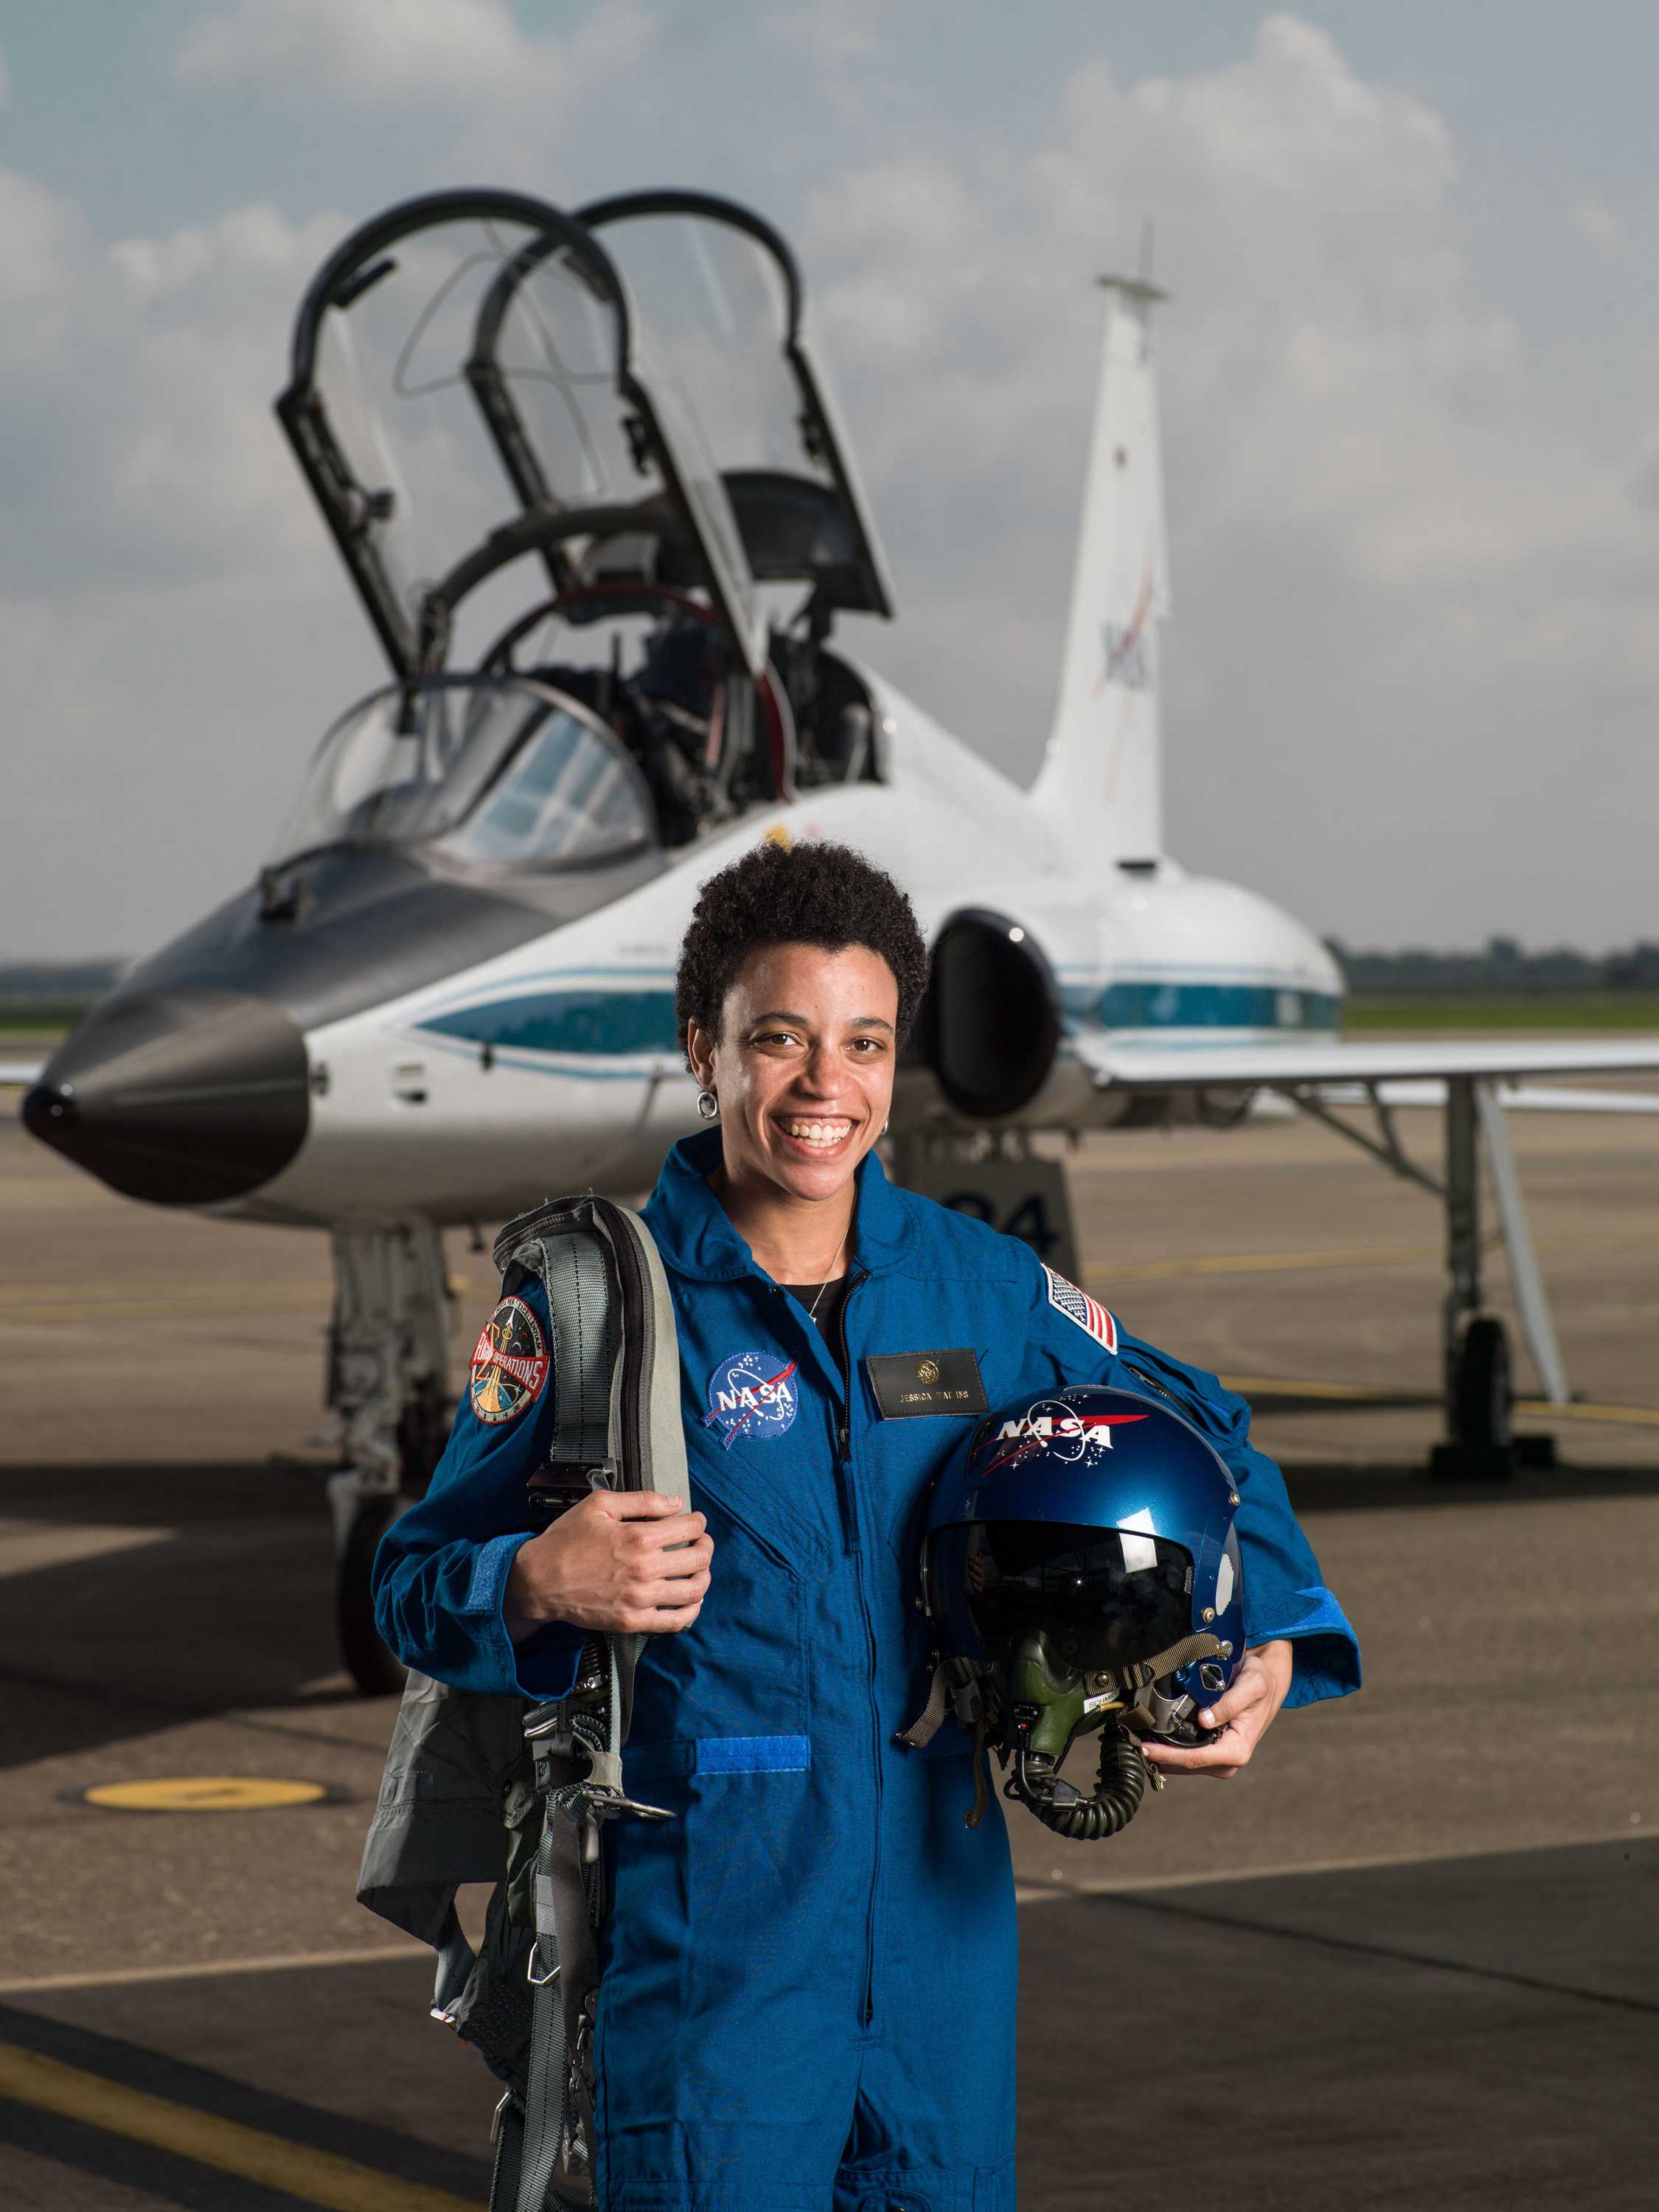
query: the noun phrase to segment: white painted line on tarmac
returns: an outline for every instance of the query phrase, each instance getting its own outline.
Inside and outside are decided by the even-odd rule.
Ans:
[[[1443,1242],[1377,1246],[1321,1248],[1212,1255],[1188,1255],[1161,1260],[1092,1265],[1083,1269],[1083,1283],[1109,1296],[1113,1285],[1126,1282],[1267,1273],[1392,1267],[1433,1261],[1443,1264],[1444,1245]],[[1602,1255],[1651,1249],[1651,1239],[1644,1237],[1613,1237],[1590,1233],[1571,1233],[1538,1239],[1539,1255]]]
[[[1081,1896],[1123,1895],[1306,1875],[1370,1871],[1413,1865],[1430,1865],[1634,1840],[1641,1831],[1622,1831],[1616,1834],[1579,1835],[1522,1843],[1489,1844],[1457,1850],[1430,1850],[1350,1857],[1311,1859],[1234,1869],[1224,1867],[1182,1874],[1057,1884],[1018,1879],[1015,1888],[1017,1904],[1036,1904]],[[428,1947],[412,1942],[396,1945],[332,1949],[112,1971],[103,1970],[0,1980],[0,1997],[61,1990],[154,1984],[276,1971],[314,1969],[434,1958]]]
[[[165,1983],[264,1972],[312,1969],[416,1959],[431,1962],[435,1955],[427,1946],[412,1942],[392,1946],[352,1948],[111,1971],[102,1970],[0,1980],[0,1997],[70,1989]]]
[[[39,1571],[64,1565],[80,1564],[169,1540],[176,1532],[167,1528],[110,1523],[68,1524],[14,1517],[0,1517],[0,1578]]]
[[[1040,1883],[1026,1880],[1016,1883],[1017,1903],[1041,1903],[1082,1896],[1133,1895],[1195,1887],[1278,1880],[1300,1875],[1319,1875],[1432,1865],[1630,1842],[1652,1832],[1626,1828],[1611,1833],[1580,1835],[1545,1841],[1495,1843],[1455,1850],[1426,1850],[1352,1857],[1311,1859],[1234,1869],[1223,1866],[1208,1870],[1161,1876],[1124,1877],[1117,1880]]]

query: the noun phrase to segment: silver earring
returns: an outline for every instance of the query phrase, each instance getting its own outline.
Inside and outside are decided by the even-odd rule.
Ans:
[[[720,1109],[716,1093],[712,1089],[700,1091],[697,1101],[697,1111],[701,1118],[709,1121],[718,1117]]]
[[[878,1135],[884,1136],[887,1133],[890,1125],[888,1121],[884,1120]]]

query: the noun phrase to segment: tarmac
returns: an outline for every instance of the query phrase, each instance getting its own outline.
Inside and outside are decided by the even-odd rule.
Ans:
[[[1659,2103],[1659,1129],[1651,1120],[1516,1115],[1512,1133],[1576,1404],[1525,1409],[1522,1427],[1558,1437],[1562,1465],[1496,1486],[1431,1485],[1420,1470],[1436,1436],[1442,1228],[1437,1205],[1318,1127],[1297,1122],[1091,1139],[1071,1157],[1088,1284],[1133,1330],[1241,1382],[1366,1655],[1360,1697],[1283,1716],[1237,1783],[1173,1782],[1117,1840],[1067,1846],[1011,1808],[1022,1905],[1021,2189],[1025,2212],[1224,2203],[1228,2209],[1650,2207]],[[117,1199],[0,1122],[0,2203],[12,2212],[307,2206],[411,2212],[483,2203],[494,2083],[426,2014],[430,1959],[356,1906],[352,1882],[393,1705],[356,1696],[334,1657],[319,1385],[330,1279],[321,1237],[169,1215]],[[492,1297],[489,1261],[455,1237],[459,1346]],[[82,1792],[183,1779],[185,1810],[112,1810]],[[310,1802],[236,1810],[259,1779],[300,1785]],[[1407,1145],[1432,1165],[1437,1117],[1401,1115]],[[1501,1255],[1492,1255],[1492,1303],[1509,1307]]]

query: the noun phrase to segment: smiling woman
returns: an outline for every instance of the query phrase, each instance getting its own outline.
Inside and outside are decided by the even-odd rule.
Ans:
[[[1139,1788],[1146,1761],[1223,1777],[1243,1766],[1280,1706],[1341,1694],[1358,1679],[1353,1637],[1292,1518],[1277,1470],[1248,1445],[1248,1410],[1208,1377],[1139,1340],[1019,1242],[888,1182],[875,1149],[928,973],[923,942],[904,891],[854,851],[808,842],[757,848],[705,883],[678,963],[676,1020],[712,1125],[672,1146],[643,1216],[672,1299],[690,1498],[597,1486],[547,1525],[532,1525],[525,1498],[586,1376],[562,1374],[556,1313],[542,1279],[515,1276],[481,1340],[472,1387],[428,1494],[390,1527],[374,1565],[380,1632],[409,1665],[459,1687],[567,1699],[593,1632],[641,1636],[622,1785],[672,1819],[606,1823],[607,1951],[580,2080],[592,2105],[593,2201],[661,2212],[752,2212],[848,2203],[1014,2212],[1014,1895],[1000,1799],[977,1786],[974,1740],[945,1711],[923,1739],[915,1726],[939,1658],[919,1606],[922,1536],[936,1486],[992,1409],[1093,1384],[1132,1395],[1134,1411],[1110,1445],[1139,1498],[1158,1472],[1142,1439],[1191,1425],[1224,1464],[1237,1532],[1243,1656],[1187,1747],[1122,1744],[1115,1755]],[[1122,1580],[1146,1568],[1147,1536],[1111,1531]],[[521,1353],[502,1393],[498,1342]],[[1183,1418],[1149,1419],[1148,1389]]]
[[[763,845],[705,884],[682,948],[677,985],[677,1018],[706,1116],[721,1120],[721,1160],[710,1185],[759,1264],[780,1284],[821,1286],[844,1276],[856,1167],[886,1128],[897,1054],[908,1035],[927,981],[927,952],[908,897],[884,872],[843,845]]]

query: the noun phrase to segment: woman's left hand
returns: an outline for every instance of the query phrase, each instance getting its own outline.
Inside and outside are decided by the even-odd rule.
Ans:
[[[1260,1740],[1273,1722],[1290,1687],[1292,1668],[1291,1644],[1285,1638],[1247,1649],[1233,1684],[1224,1695],[1198,1714],[1199,1724],[1211,1733],[1211,1740],[1189,1749],[1146,1741],[1140,1747],[1146,1760],[1167,1773],[1199,1773],[1222,1779],[1233,1778],[1249,1763]]]

